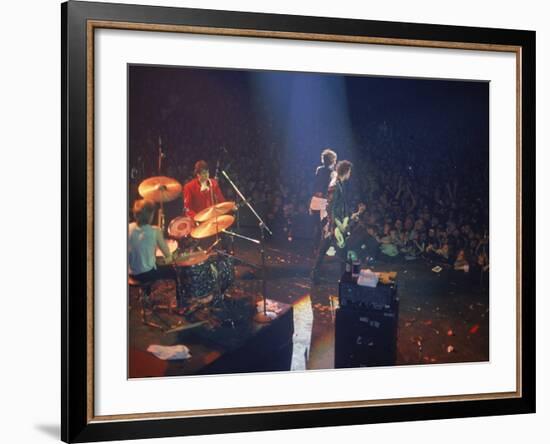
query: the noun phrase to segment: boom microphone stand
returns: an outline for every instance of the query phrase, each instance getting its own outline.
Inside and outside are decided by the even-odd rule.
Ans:
[[[266,277],[265,254],[265,234],[266,230],[272,236],[272,232],[257,212],[224,170],[222,169],[222,173],[238,195],[251,211],[258,221],[258,223],[260,230],[260,241],[259,243],[260,247],[262,270],[262,290],[263,312],[257,312],[254,318],[255,321],[261,323],[268,323],[276,318],[276,312],[267,312],[266,293]]]

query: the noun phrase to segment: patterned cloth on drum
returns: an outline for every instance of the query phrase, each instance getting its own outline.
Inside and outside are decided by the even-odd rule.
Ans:
[[[235,273],[233,259],[216,253],[208,253],[200,251],[191,253],[189,257],[184,260],[176,262],[176,272],[179,283],[178,306],[181,307],[189,302],[189,298],[202,298],[210,294],[216,294],[218,290],[217,287],[219,281],[219,291],[222,293],[228,289],[233,283],[235,278]]]

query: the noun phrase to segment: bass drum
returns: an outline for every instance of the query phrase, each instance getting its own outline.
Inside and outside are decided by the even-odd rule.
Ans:
[[[180,304],[190,298],[202,298],[210,294],[214,294],[217,292],[218,274],[219,278],[220,291],[223,293],[234,283],[235,277],[234,263],[232,258],[220,255],[216,253],[207,253],[203,251],[191,252],[186,258],[175,263],[179,289],[178,294],[178,299]]]

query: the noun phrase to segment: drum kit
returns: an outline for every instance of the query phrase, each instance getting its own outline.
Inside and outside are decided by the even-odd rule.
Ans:
[[[261,269],[263,308],[255,317],[256,322],[270,322],[275,315],[266,311],[265,252],[264,246],[265,232],[272,234],[268,227],[226,172],[222,170],[223,175],[258,221],[261,235],[259,241],[228,230],[235,223],[235,217],[229,214],[237,208],[235,201],[228,201],[215,204],[202,210],[193,217],[185,215],[176,217],[169,223],[167,245],[174,258],[172,265],[176,273],[177,300],[178,308],[182,309],[192,300],[212,295],[213,305],[224,304],[224,293],[233,283],[235,279],[234,264],[237,260],[250,266]],[[138,192],[143,198],[151,200],[159,204],[158,225],[164,233],[164,203],[172,201],[181,196],[182,186],[177,180],[164,176],[155,176],[143,180],[138,187]],[[256,244],[260,247],[261,267],[247,262],[225,251],[213,249],[219,242],[222,233],[230,236],[232,240],[237,237]],[[214,239],[206,249],[200,249],[199,244],[204,245],[210,239]],[[157,262],[162,263],[162,252],[157,250]]]
[[[235,217],[229,214],[235,207],[235,202],[228,201],[213,205],[202,210],[193,217],[185,216],[179,216],[170,221],[167,228],[168,236],[166,243],[174,259],[171,265],[175,268],[177,284],[177,296],[179,308],[192,299],[200,299],[212,294],[215,303],[223,298],[224,292],[233,284],[235,276],[233,255],[212,250],[219,242],[219,235],[232,225],[235,221]],[[156,176],[144,180],[138,187],[138,192],[142,197],[159,203],[159,225],[164,231],[164,203],[174,200],[181,195],[181,184],[174,179],[163,176]],[[199,240],[214,238],[213,243],[204,250],[197,246]],[[163,265],[163,253],[157,248],[156,253],[158,264]]]

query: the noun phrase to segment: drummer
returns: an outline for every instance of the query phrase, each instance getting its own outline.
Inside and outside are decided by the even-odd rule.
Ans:
[[[128,239],[128,254],[129,276],[139,281],[146,282],[162,279],[175,279],[172,268],[170,267],[161,267],[157,269],[156,258],[156,247],[160,249],[165,258],[165,263],[168,264],[172,262],[173,258],[164,238],[161,229],[157,226],[151,225],[155,211],[155,203],[147,199],[142,199],[134,201],[133,210],[133,214],[136,221],[129,224]]]
[[[199,212],[213,205],[226,201],[216,179],[210,178],[209,173],[209,168],[207,162],[203,160],[195,162],[194,171],[195,178],[186,183],[183,188],[183,198],[184,208],[188,216],[193,217]]]

